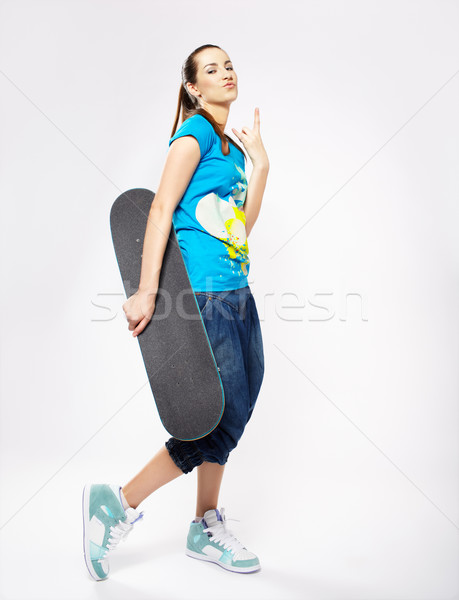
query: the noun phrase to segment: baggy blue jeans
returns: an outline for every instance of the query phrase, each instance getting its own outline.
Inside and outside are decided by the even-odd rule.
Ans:
[[[226,291],[194,292],[220,374],[224,391],[225,405],[222,417],[215,429],[205,436],[197,440],[185,441],[172,437],[165,444],[173,461],[186,474],[204,461],[216,462],[222,465],[227,462],[230,452],[236,447],[251,416],[261,387],[264,373],[264,356],[262,334],[255,300],[248,285],[242,288]]]

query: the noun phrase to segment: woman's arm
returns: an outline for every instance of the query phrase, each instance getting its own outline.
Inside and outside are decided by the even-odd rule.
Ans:
[[[200,151],[198,141],[193,136],[184,136],[174,140],[169,149],[157,192],[151,207],[147,223],[143,247],[143,254],[139,290],[157,293],[162,263],[171,228],[173,214],[177,205],[180,201],[200,160]]]
[[[269,170],[269,163],[260,165],[261,164],[255,164],[248,184],[246,199],[243,206],[243,210],[245,214],[246,220],[245,228],[247,237],[248,237],[258,217],[260,210]]]
[[[254,116],[254,124],[253,129],[244,126],[240,132],[233,128],[233,132],[243,144],[253,164],[253,169],[247,189],[247,193],[243,208],[246,218],[246,235],[248,236],[258,217],[269,171],[269,160],[260,135],[260,123],[259,108],[256,106]]]
[[[182,136],[173,141],[169,149],[157,192],[149,213],[143,246],[140,283],[138,291],[129,298],[122,306],[134,337],[141,333],[151,318],[154,312],[156,296],[158,291],[160,274],[171,227],[173,213],[184,194],[200,160],[201,156],[198,140],[192,136]]]

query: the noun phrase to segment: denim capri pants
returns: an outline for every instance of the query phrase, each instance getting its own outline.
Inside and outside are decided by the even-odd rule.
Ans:
[[[196,440],[186,441],[171,438],[164,444],[175,464],[186,474],[204,461],[216,462],[222,465],[226,463],[230,452],[236,447],[251,416],[261,387],[264,373],[264,355],[261,329],[255,301],[248,285],[239,289],[224,291],[194,292],[221,377],[225,399],[225,405],[222,417],[218,425],[207,435]]]

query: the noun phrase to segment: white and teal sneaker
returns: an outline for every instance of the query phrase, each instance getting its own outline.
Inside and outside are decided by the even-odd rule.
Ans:
[[[143,512],[139,512],[131,507],[124,509],[120,496],[121,486],[102,484],[88,484],[84,487],[83,496],[83,529],[85,562],[91,576],[97,580],[107,579],[109,571],[108,556],[109,552],[115,548],[120,540],[124,538],[133,529],[133,524],[143,516]]]
[[[187,539],[186,554],[191,557],[216,563],[225,569],[236,572],[247,573],[257,571],[261,568],[258,558],[255,554],[247,550],[226,527],[225,510],[222,506],[221,510],[215,509],[207,510],[200,522],[191,522]]]

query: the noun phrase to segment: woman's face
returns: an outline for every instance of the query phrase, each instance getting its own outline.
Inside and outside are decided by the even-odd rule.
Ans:
[[[196,85],[188,84],[192,91],[198,96],[201,106],[205,108],[205,104],[224,104],[228,105],[236,99],[238,94],[237,85],[237,76],[233,68],[232,62],[227,54],[223,50],[216,48],[207,48],[199,53],[196,58],[198,65]],[[225,85],[231,83],[234,85]]]

